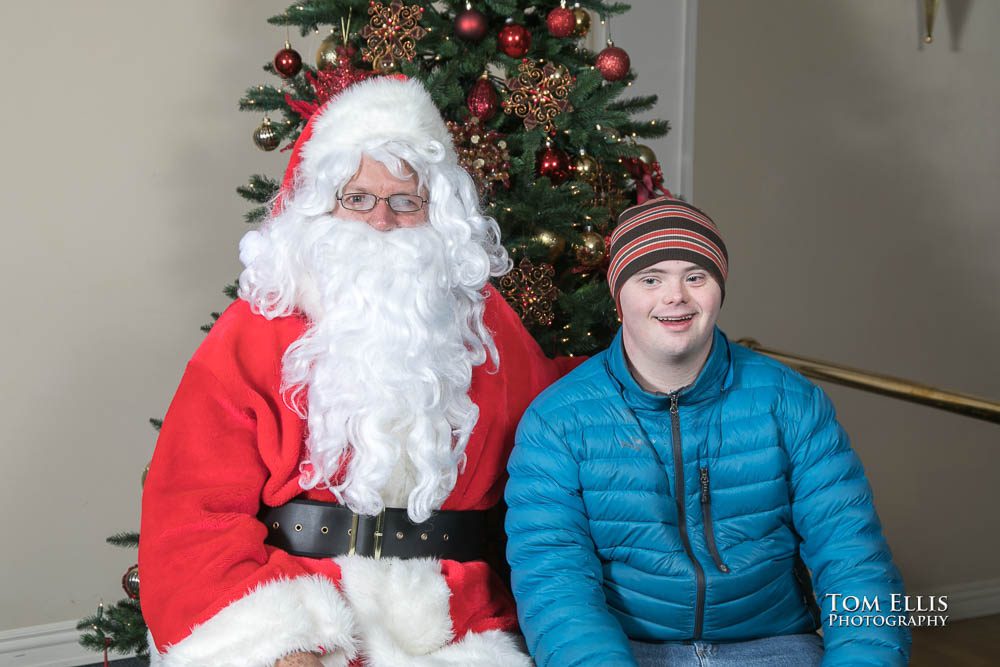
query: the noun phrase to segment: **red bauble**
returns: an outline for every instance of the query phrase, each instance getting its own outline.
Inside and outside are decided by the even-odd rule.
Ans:
[[[605,80],[610,81],[618,81],[624,78],[628,74],[630,67],[630,58],[626,51],[609,43],[609,46],[600,52],[596,59],[596,66]]]
[[[501,51],[513,58],[522,58],[528,51],[531,44],[531,34],[524,26],[513,23],[507,23],[501,30],[498,36],[498,44]]]
[[[475,82],[473,85],[467,97],[467,106],[472,115],[484,122],[489,120],[494,117],[498,110],[500,104],[498,92],[485,74]]]
[[[275,70],[282,76],[286,78],[291,78],[297,75],[302,69],[302,59],[300,54],[289,46],[291,45],[286,41],[285,47],[276,54],[273,62]]]
[[[559,38],[571,37],[576,27],[576,18],[573,10],[565,7],[559,7],[550,11],[546,19],[546,24],[550,35]]]
[[[568,155],[563,151],[552,146],[547,146],[537,153],[537,167],[539,176],[547,176],[554,185],[558,185],[567,180],[571,172],[570,160]]]
[[[462,39],[473,42],[479,42],[485,37],[488,31],[488,21],[486,16],[481,12],[475,9],[467,8],[456,15],[454,22],[454,31],[457,36]]]

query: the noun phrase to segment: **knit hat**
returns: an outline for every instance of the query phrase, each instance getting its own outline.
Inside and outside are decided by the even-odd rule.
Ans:
[[[652,199],[623,211],[611,236],[608,280],[617,309],[621,312],[619,295],[622,287],[629,278],[643,269],[665,260],[681,260],[693,263],[705,269],[715,277],[725,296],[725,282],[728,272],[728,253],[717,226],[707,215],[692,205],[668,196]]]
[[[417,80],[400,75],[388,75],[368,78],[350,85],[330,99],[312,115],[293,147],[291,155],[274,209],[279,212],[282,200],[290,195],[298,178],[314,176],[319,163],[330,151],[356,147],[362,149],[393,141],[407,142],[421,149],[431,142],[438,142],[444,149],[446,161],[458,163],[450,133],[440,112],[425,87]]]

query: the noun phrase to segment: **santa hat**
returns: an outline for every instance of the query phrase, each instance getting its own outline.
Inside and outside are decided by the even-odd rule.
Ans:
[[[444,147],[446,161],[457,162],[451,135],[440,112],[425,87],[419,81],[398,75],[367,78],[351,85],[324,104],[309,120],[294,146],[274,208],[275,212],[280,211],[282,202],[291,194],[298,178],[315,174],[320,161],[332,151],[372,148],[390,142],[405,142],[419,149],[434,141]]]

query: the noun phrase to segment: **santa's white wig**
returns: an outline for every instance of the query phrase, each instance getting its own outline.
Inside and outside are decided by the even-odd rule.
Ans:
[[[266,318],[288,316],[298,310],[311,321],[307,332],[287,349],[283,359],[282,386],[288,405],[308,421],[307,456],[299,483],[305,488],[329,488],[340,501],[359,513],[374,514],[387,504],[405,503],[413,521],[427,520],[453,489],[479,410],[468,397],[473,367],[491,360],[494,369],[500,362],[495,344],[483,321],[485,301],[482,291],[490,277],[504,274],[511,267],[494,219],[482,215],[473,181],[458,164],[448,131],[427,91],[417,81],[378,77],[349,87],[317,113],[297,144],[281,191],[263,228],[247,234],[241,243],[240,296]],[[398,179],[415,175],[428,200],[428,225],[379,233],[362,222],[340,219],[331,213],[346,184],[358,172],[363,155],[381,163]]]

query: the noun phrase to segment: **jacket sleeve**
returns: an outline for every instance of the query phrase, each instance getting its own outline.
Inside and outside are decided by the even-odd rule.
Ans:
[[[604,594],[602,569],[589,530],[589,524],[581,493],[578,464],[564,439],[549,426],[532,406],[525,415],[517,432],[516,444],[509,463],[510,479],[506,488],[508,547],[507,551],[512,570],[512,584],[522,631],[538,667],[584,667],[635,666],[627,637],[618,622],[609,612]]]
[[[907,665],[910,642],[909,630],[896,624],[899,613],[892,610],[892,595],[903,593],[903,583],[882,533],[881,525],[875,510],[872,492],[859,459],[851,447],[847,435],[836,419],[833,405],[820,388],[810,384],[811,392],[801,400],[786,400],[786,423],[793,424],[791,459],[792,510],[796,530],[803,539],[799,552],[811,572],[820,609],[825,645],[824,667]],[[843,596],[854,596],[879,608],[850,613],[844,610]]]
[[[256,519],[269,470],[256,443],[275,438],[273,414],[279,409],[251,391],[236,389],[236,382],[224,384],[204,362],[191,360],[164,421],[144,489],[139,553],[143,611],[151,636],[150,648],[154,666],[237,665],[272,667],[276,659],[293,651],[325,649],[345,656],[354,655],[351,612],[334,583],[340,572],[331,560],[299,558],[264,544],[267,529]]]

